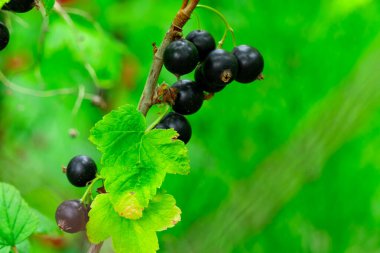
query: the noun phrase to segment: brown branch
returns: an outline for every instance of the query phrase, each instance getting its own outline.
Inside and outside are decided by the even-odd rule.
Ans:
[[[193,0],[188,3],[188,1],[184,0],[181,8],[176,15],[174,19],[170,28],[166,34],[161,45],[158,49],[154,56],[154,59],[146,82],[144,88],[138,107],[139,111],[144,115],[146,115],[151,106],[154,104],[154,96],[157,85],[158,78],[161,72],[163,64],[163,55],[166,48],[178,35],[178,33],[181,33],[183,27],[190,18],[191,14],[196,7],[200,0]]]

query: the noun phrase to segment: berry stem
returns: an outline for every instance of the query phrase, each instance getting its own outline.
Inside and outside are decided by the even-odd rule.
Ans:
[[[163,64],[163,54],[166,48],[175,38],[182,30],[183,26],[187,23],[193,11],[196,7],[200,0],[196,0],[188,1],[184,0],[182,6],[176,15],[173,21],[171,26],[165,36],[161,45],[158,49],[154,56],[154,59],[146,82],[144,88],[138,107],[138,110],[145,116],[154,102],[154,96],[157,85],[158,78],[161,72]]]
[[[236,46],[236,39],[233,28],[232,28],[223,14],[219,11],[212,7],[205,5],[198,4],[197,7],[197,8],[201,8],[209,10],[213,12],[221,18],[225,25],[226,26],[225,31],[221,40],[220,40],[218,44],[218,48],[221,48],[223,45],[227,36],[227,34],[229,31],[232,37],[233,45]]]
[[[154,128],[162,119],[167,113],[170,107],[168,104],[165,104],[165,108],[164,110],[159,116],[145,131],[146,132],[148,132]]]
[[[101,180],[105,179],[99,175],[97,175],[95,179],[93,179],[91,183],[88,186],[85,192],[80,200],[81,203],[84,203],[88,197],[92,195],[92,189],[96,182],[100,180]]]

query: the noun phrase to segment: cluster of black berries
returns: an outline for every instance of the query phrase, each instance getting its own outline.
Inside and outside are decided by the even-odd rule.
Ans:
[[[69,233],[74,233],[85,230],[86,225],[88,221],[88,207],[79,200],[68,200],[60,204],[56,211],[55,217],[58,227],[62,230]],[[97,167],[94,161],[90,157],[81,155],[75,157],[71,159],[66,169],[66,174],[68,179],[70,183],[77,187],[83,187],[85,186],[96,177]]]
[[[165,50],[163,59],[166,69],[178,77],[191,72],[195,69],[194,77],[195,81],[189,80],[179,80],[171,86],[177,93],[172,106],[173,111],[166,115],[156,127],[162,129],[174,128],[179,134],[179,139],[186,143],[188,142],[191,136],[191,127],[188,121],[183,115],[188,115],[197,112],[201,107],[206,93],[215,93],[220,91],[234,80],[241,83],[250,83],[260,78],[264,67],[264,60],[261,54],[256,48],[246,45],[240,45],[235,47],[231,53],[223,49],[216,49],[216,44],[214,39],[211,34],[206,31],[198,30],[194,30],[184,39],[182,38],[171,42]]]
[[[24,13],[30,11],[35,5],[35,0],[11,0],[11,1],[5,4],[2,8],[2,10],[5,10],[20,13]],[[0,22],[0,51],[4,49],[8,44],[10,37],[9,31],[7,27],[6,27],[4,23]]]

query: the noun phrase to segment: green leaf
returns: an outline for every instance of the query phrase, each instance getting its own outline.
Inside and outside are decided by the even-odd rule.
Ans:
[[[11,247],[9,246],[4,246],[0,245],[0,253],[9,253],[11,251]]]
[[[13,246],[23,241],[29,237],[34,231],[37,227],[38,223],[38,219],[33,212],[22,198],[18,190],[14,187],[8,184],[4,183],[0,183],[0,245]]]
[[[59,230],[58,227],[54,221],[46,216],[35,209],[30,209],[34,212],[35,216],[39,219],[39,223],[38,226],[34,232],[34,233],[43,234],[48,234],[51,236],[55,234],[57,235],[59,234]]]
[[[115,40],[105,32],[95,23],[77,15],[70,15],[73,22],[72,26],[68,25],[64,20],[57,15],[50,15],[49,31],[46,35],[44,46],[44,53],[41,65],[41,70],[43,74],[45,81],[49,83],[62,82],[68,80],[67,73],[72,73],[72,75],[78,75],[84,80],[78,80],[75,82],[93,82],[101,88],[107,89],[111,88],[120,81],[122,74],[123,60],[127,53],[126,47],[122,44]],[[57,71],[64,78],[57,78]]]
[[[42,2],[45,8],[47,16],[48,14],[49,16],[49,14],[53,8],[55,3],[55,0],[42,0]]]
[[[175,139],[178,135],[173,129],[167,130],[155,129],[145,133],[146,125],[144,116],[131,105],[126,105],[110,113],[97,123],[91,131],[90,139],[103,154],[102,159],[103,168],[100,173],[105,179],[105,188],[110,195],[109,197],[119,215],[123,216],[127,218],[136,219],[140,218],[144,209],[148,206],[149,201],[156,193],[157,188],[161,186],[166,174],[166,173],[181,174],[188,174],[190,169],[187,150],[183,142]]]
[[[7,3],[11,0],[0,0],[0,9]]]
[[[150,203],[148,208],[144,209],[144,214],[142,218],[137,220],[132,220],[119,216],[115,211],[110,200],[110,194],[101,194],[96,197],[91,206],[91,210],[89,213],[89,221],[87,225],[87,233],[89,240],[93,243],[98,243],[110,237],[112,238],[114,248],[116,252],[143,253],[147,253],[156,252],[159,248],[156,232],[161,231],[174,226],[180,219],[181,210],[175,204],[175,200],[171,195],[165,194],[159,194],[154,197]]]

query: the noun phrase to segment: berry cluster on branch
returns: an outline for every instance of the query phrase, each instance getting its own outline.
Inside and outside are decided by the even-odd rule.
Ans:
[[[191,32],[184,38],[179,37],[168,45],[164,52],[163,61],[165,68],[179,78],[183,75],[194,71],[194,77],[195,81],[186,79],[175,82],[170,88],[164,87],[168,94],[175,94],[168,101],[171,105],[174,112],[167,114],[158,124],[155,128],[164,129],[174,128],[179,134],[179,139],[187,143],[190,139],[192,133],[190,124],[183,115],[189,115],[195,113],[201,108],[204,99],[222,90],[234,80],[241,83],[249,83],[262,78],[262,73],[264,66],[264,60],[262,55],[256,48],[246,45],[241,45],[234,47],[233,51],[229,52],[220,48],[216,48],[215,40],[209,32],[202,30],[196,30]],[[162,91],[159,86],[158,91]]]

